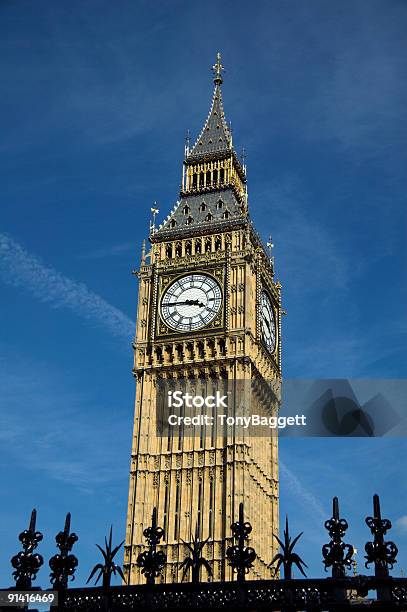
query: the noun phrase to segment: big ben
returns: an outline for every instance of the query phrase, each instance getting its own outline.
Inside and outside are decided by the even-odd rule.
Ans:
[[[214,92],[208,116],[195,142],[186,144],[179,199],[165,220],[157,228],[154,220],[150,226],[149,249],[143,249],[140,269],[137,320],[134,348],[134,370],[136,390],[124,567],[127,582],[132,585],[144,581],[136,559],[145,546],[144,529],[150,525],[152,509],[157,508],[158,523],[163,527],[167,561],[162,578],[165,583],[191,579],[179,569],[189,543],[197,536],[206,541],[204,555],[211,567],[211,574],[202,569],[202,580],[233,580],[234,576],[225,553],[231,542],[230,526],[237,518],[239,504],[243,501],[245,517],[253,526],[250,543],[258,553],[251,576],[258,579],[270,577],[269,563],[276,551],[272,537],[264,534],[278,533],[278,437],[269,433],[256,434],[253,428],[237,427],[225,421],[226,416],[236,414],[235,403],[222,411],[227,414],[219,415],[209,409],[205,422],[189,430],[178,422],[160,430],[158,405],[161,385],[168,385],[168,389],[185,389],[188,384],[199,398],[205,398],[214,389],[235,389],[233,400],[250,390],[250,410],[274,415],[278,407],[281,384],[281,284],[274,279],[274,265],[250,219],[245,165],[236,154],[224,111],[222,97],[223,69],[219,53],[214,68]]]

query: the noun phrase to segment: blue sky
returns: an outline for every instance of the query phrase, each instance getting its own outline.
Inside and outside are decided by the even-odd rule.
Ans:
[[[134,390],[130,341],[136,312],[137,283],[130,271],[138,266],[141,242],[146,236],[151,205],[156,200],[163,218],[174,204],[179,190],[185,131],[197,134],[208,112],[212,91],[210,68],[219,49],[226,69],[223,90],[227,119],[232,121],[235,145],[247,150],[250,212],[263,237],[273,234],[277,273],[282,282],[285,308],[283,362],[286,377],[404,378],[406,374],[406,159],[407,55],[406,50],[407,6],[400,0],[282,1],[189,3],[181,0],[169,2],[45,1],[0,4],[0,61],[2,80],[0,103],[0,289],[1,293],[0,376],[0,478],[3,500],[0,510],[0,561],[2,586],[12,583],[8,560],[18,549],[17,535],[27,524],[32,507],[38,509],[38,527],[45,535],[40,551],[48,560],[67,511],[80,538],[76,548],[80,561],[76,584],[82,585],[98,555],[93,543],[101,541],[112,522],[116,539],[124,537]],[[320,546],[328,539],[321,522],[331,513],[331,497],[337,494],[350,525],[347,539],[359,549],[359,566],[369,533],[363,519],[371,510],[372,493],[382,494],[383,512],[396,524],[392,534],[401,549],[396,574],[407,567],[406,441],[402,439],[285,439],[281,441],[281,516],[288,512],[294,531],[305,530],[298,548],[313,575],[321,575]],[[43,568],[36,583],[48,586],[48,569]]]

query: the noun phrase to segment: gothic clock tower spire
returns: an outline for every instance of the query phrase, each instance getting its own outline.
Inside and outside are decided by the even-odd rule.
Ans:
[[[264,523],[270,533],[278,531],[278,461],[277,438],[268,430],[261,433],[227,426],[219,422],[212,427],[205,425],[189,434],[184,428],[160,430],[158,423],[159,388],[163,381],[172,388],[186,384],[192,385],[197,394],[204,396],[217,385],[225,389],[234,389],[234,403],[238,400],[236,388],[244,395],[251,389],[250,410],[275,415],[280,394],[281,374],[281,285],[274,280],[273,265],[249,217],[245,169],[234,150],[231,131],[226,122],[222,98],[223,68],[219,53],[213,66],[214,92],[208,116],[195,142],[186,146],[181,190],[178,201],[161,225],[152,224],[149,239],[152,248],[140,266],[137,322],[134,349],[134,374],[136,378],[136,394],[124,565],[129,584],[142,581],[136,558],[144,546],[143,531],[149,524],[153,507],[157,508],[158,521],[164,528],[168,563],[162,580],[169,582],[181,581],[179,566],[186,553],[184,542],[191,542],[195,533],[208,541],[204,554],[211,564],[214,580],[234,579],[224,553],[230,543],[230,525],[236,519],[239,503],[244,502],[245,514],[253,525],[252,545],[258,554],[253,575],[263,579],[269,576],[268,565],[275,551],[275,543],[264,539]],[[236,415],[237,403],[227,409]]]

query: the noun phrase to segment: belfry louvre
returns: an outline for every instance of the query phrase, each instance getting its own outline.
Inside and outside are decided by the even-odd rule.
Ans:
[[[140,269],[136,334],[134,346],[134,374],[136,378],[136,393],[125,548],[124,571],[128,584],[137,584],[144,581],[137,559],[145,546],[144,530],[150,525],[152,508],[157,508],[157,522],[165,529],[160,545],[166,550],[167,562],[161,580],[167,583],[191,579],[179,568],[188,546],[197,538],[205,542],[205,556],[212,572],[202,580],[224,581],[232,579],[232,567],[227,563],[226,550],[232,544],[230,525],[236,520],[241,502],[254,528],[250,543],[258,552],[252,578],[263,579],[269,576],[268,564],[276,549],[272,534],[278,534],[278,441],[275,435],[254,438],[246,429],[218,425],[212,428],[202,425],[195,435],[186,435],[185,429],[159,430],[158,416],[159,390],[161,383],[173,388],[189,385],[197,395],[207,396],[214,389],[225,389],[236,383],[253,390],[252,399],[263,413],[276,414],[281,384],[281,284],[274,279],[273,260],[264,247],[250,219],[245,165],[235,152],[231,131],[226,122],[222,98],[223,69],[219,53],[214,68],[214,92],[208,116],[195,142],[186,144],[179,201],[161,225],[155,226],[156,209],[150,228],[148,253],[143,246]],[[269,538],[263,535],[263,524],[268,524]]]

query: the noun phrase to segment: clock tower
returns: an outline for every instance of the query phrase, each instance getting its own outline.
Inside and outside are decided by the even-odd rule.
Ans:
[[[230,526],[237,519],[239,503],[243,501],[245,518],[254,526],[249,543],[258,553],[250,578],[270,578],[270,571],[267,567],[276,551],[271,534],[278,533],[278,454],[277,437],[270,428],[237,426],[238,404],[244,396],[252,414],[273,415],[277,413],[281,382],[281,286],[274,278],[273,260],[266,251],[249,217],[246,175],[246,168],[234,151],[231,131],[226,122],[222,99],[222,67],[219,53],[214,68],[214,91],[209,114],[194,144],[186,146],[179,200],[159,227],[151,223],[148,254],[143,250],[140,268],[137,322],[134,350],[134,369],[136,392],[125,550],[124,570],[129,584],[145,582],[136,559],[146,545],[143,530],[150,525],[152,510],[156,506],[158,524],[164,528],[163,546],[168,557],[162,581],[175,582],[191,579],[178,566],[189,553],[185,543],[191,543],[196,535],[207,542],[202,553],[212,567],[211,577],[202,569],[201,580],[233,580],[233,575],[225,553],[232,542]],[[170,393],[161,393],[163,383],[171,390],[192,388],[197,396],[204,399],[220,388],[230,400],[223,416],[215,413],[215,408],[208,409],[206,423],[190,427],[180,418],[174,427],[168,424],[159,409]]]

